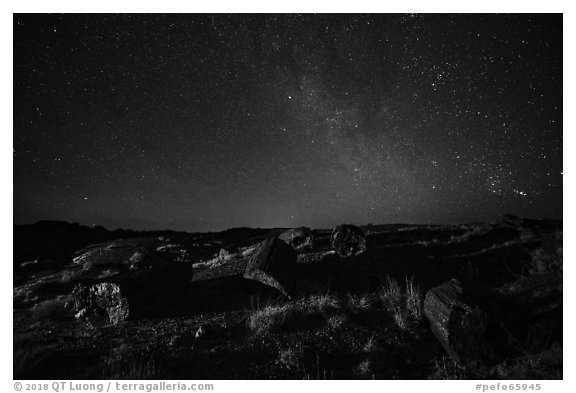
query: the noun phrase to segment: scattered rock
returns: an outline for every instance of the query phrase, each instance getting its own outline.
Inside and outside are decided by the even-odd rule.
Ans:
[[[287,230],[279,235],[279,239],[282,240],[293,247],[297,252],[303,252],[310,251],[313,246],[313,235],[310,229],[306,227],[300,227]]]
[[[331,238],[331,244],[333,249],[342,257],[347,257],[361,254],[366,251],[366,237],[364,233],[360,228],[353,225],[346,224],[337,226],[332,233]]]
[[[291,285],[296,264],[296,253],[292,247],[277,238],[270,238],[256,245],[256,247],[247,264],[244,273],[244,278],[256,281],[274,288],[290,298],[289,289]]]

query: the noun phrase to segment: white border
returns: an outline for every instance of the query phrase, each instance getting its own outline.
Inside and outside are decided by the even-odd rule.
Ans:
[[[249,1],[245,0],[212,2],[163,0],[154,2],[101,0],[95,2],[63,0],[49,1],[23,1],[2,1],[1,30],[0,38],[4,54],[2,64],[2,122],[5,129],[0,134],[1,161],[0,169],[2,178],[10,187],[2,193],[2,252],[3,258],[1,308],[4,316],[12,315],[12,234],[13,212],[13,176],[12,141],[9,130],[13,129],[12,116],[13,78],[12,73],[13,12],[64,12],[68,13],[119,12],[160,12],[179,13],[224,12],[228,13],[265,12],[380,13],[414,12],[425,13],[457,12],[462,13],[504,12],[525,13],[564,13],[564,129],[569,131],[565,133],[564,192],[565,243],[566,275],[570,281],[574,277],[572,263],[574,259],[574,209],[571,202],[576,200],[574,196],[574,142],[573,97],[575,64],[574,60],[575,34],[574,1],[518,1],[486,0],[480,2],[435,0],[431,1],[420,0],[408,2],[355,0],[351,2],[292,0],[280,4],[267,1]],[[383,392],[385,388],[394,391],[413,389],[420,392],[473,392],[474,381],[289,381],[279,383],[260,381],[213,381],[217,387],[217,392],[260,391],[269,393],[271,389],[279,393],[292,392],[296,388],[314,392],[321,388],[349,391]],[[569,304],[564,315],[565,334],[564,351],[564,381],[542,381],[542,392],[576,391],[574,372],[574,337],[571,333],[575,330],[573,305],[574,293],[572,286],[567,285],[564,304]],[[0,325],[2,342],[1,373],[6,391],[13,391],[11,350],[13,333],[11,321],[6,320]]]

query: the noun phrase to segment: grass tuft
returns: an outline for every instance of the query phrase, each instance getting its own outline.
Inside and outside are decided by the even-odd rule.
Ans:
[[[308,309],[311,311],[315,309],[322,313],[327,313],[334,312],[338,310],[342,307],[340,300],[334,296],[327,293],[323,295],[313,295],[306,299],[305,303]]]
[[[372,309],[376,301],[373,295],[369,294],[354,295],[350,294],[347,297],[347,308],[351,311],[355,313],[366,311]]]
[[[407,279],[403,288],[397,282],[388,276],[378,293],[382,306],[390,312],[397,326],[403,330],[408,329],[412,322],[418,321],[422,319],[422,306],[423,302],[422,297],[422,293],[419,287],[414,283],[413,278]]]
[[[282,305],[268,305],[262,308],[254,310],[248,317],[248,328],[258,334],[261,334],[276,330],[283,326],[295,316],[296,312],[295,306],[291,304],[286,304]]]

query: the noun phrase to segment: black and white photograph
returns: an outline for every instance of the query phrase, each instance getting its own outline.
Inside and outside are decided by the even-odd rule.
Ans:
[[[316,13],[226,12],[217,13],[13,13],[13,146],[12,311],[13,380],[478,380],[529,380],[528,392],[541,380],[563,380],[563,93],[563,13],[395,13]]]

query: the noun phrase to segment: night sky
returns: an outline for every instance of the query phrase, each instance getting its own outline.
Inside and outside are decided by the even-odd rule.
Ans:
[[[535,218],[562,218],[562,15],[382,15],[205,15],[14,15],[14,220],[16,224],[52,219],[116,228],[204,231],[243,226],[328,228],[341,223],[450,223],[496,219],[506,213]]]

